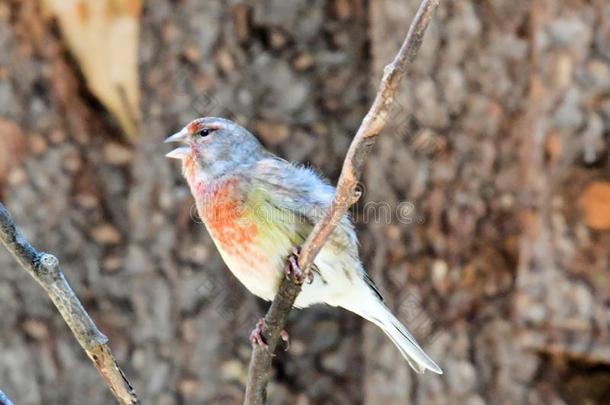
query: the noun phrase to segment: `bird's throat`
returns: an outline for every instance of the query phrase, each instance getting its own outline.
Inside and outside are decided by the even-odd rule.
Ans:
[[[199,215],[204,222],[209,226],[228,226],[237,219],[243,215],[243,205],[239,197],[238,180],[234,178],[229,178],[207,182],[199,178],[195,177],[192,182],[189,181],[192,193],[195,199]]]

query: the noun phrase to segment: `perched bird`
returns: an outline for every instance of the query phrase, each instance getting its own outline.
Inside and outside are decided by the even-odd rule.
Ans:
[[[230,120],[213,117],[195,119],[177,133],[167,138],[165,142],[178,142],[183,144],[166,155],[181,160],[183,174],[195,199],[197,210],[223,259],[231,271],[248,290],[264,300],[273,300],[283,276],[287,257],[304,242],[309,233],[331,203],[334,195],[334,188],[310,169],[289,163],[266,150],[250,132]],[[414,338],[384,304],[381,295],[365,271],[359,257],[357,236],[347,214],[327,241],[314,261],[312,283],[305,283],[295,303],[296,307],[306,307],[318,303],[342,307],[378,325],[397,347],[413,369],[421,374],[427,369],[442,375],[442,370],[422,349]]]

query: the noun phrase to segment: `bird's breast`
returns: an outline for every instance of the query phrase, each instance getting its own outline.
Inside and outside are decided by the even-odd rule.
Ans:
[[[240,191],[240,185],[237,179],[229,179],[213,186],[195,185],[195,190],[198,212],[226,264],[236,277],[253,293],[263,298],[268,299],[274,295],[277,276],[277,258],[268,248],[265,235],[269,232],[260,222],[254,210]]]
[[[238,179],[228,179],[219,184],[209,186],[202,184],[197,184],[195,190],[198,212],[215,241],[227,251],[238,254],[253,244],[259,232],[257,224],[252,221],[247,220],[247,206],[239,191]]]

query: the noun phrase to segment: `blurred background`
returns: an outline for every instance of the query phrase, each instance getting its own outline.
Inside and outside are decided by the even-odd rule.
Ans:
[[[416,61],[403,84],[386,128],[369,157],[363,175],[363,197],[356,210],[363,260],[392,308],[445,371],[445,375],[414,375],[388,339],[375,327],[346,312],[322,306],[291,313],[291,350],[278,352],[270,404],[607,404],[610,397],[610,3],[604,0],[442,1]],[[0,5],[0,198],[34,246],[57,255],[71,284],[102,331],[145,404],[241,403],[251,347],[246,336],[268,306],[250,295],[227,270],[193,211],[193,203],[176,162],[163,157],[171,149],[161,141],[198,115],[227,116],[254,131],[269,149],[288,159],[316,167],[335,183],[346,149],[372,99],[383,68],[395,55],[419,3],[415,0],[239,1],[153,0],[1,0]],[[44,293],[4,249],[0,249],[0,388],[18,404],[109,404],[115,401]]]

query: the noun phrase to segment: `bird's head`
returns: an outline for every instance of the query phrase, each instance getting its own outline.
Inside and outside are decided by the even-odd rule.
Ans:
[[[264,149],[255,136],[239,125],[229,120],[215,117],[204,117],[193,120],[179,131],[166,139],[165,143],[175,142],[182,144],[170,152],[165,156],[181,160],[185,171],[190,166],[201,176],[211,179],[230,172],[242,165],[261,159],[265,153]]]

